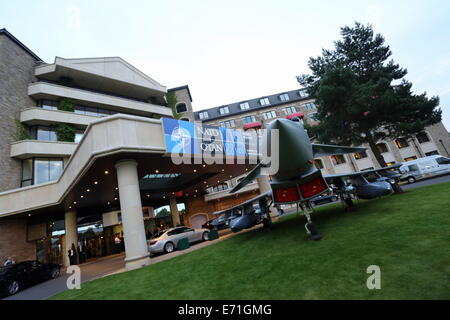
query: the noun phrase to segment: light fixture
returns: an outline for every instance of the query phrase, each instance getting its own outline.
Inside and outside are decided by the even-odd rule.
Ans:
[[[107,170],[104,171],[105,174],[109,174],[109,171]]]
[[[223,172],[226,170],[222,169],[222,173]]]
[[[155,170],[155,173],[159,173],[159,170]]]
[[[94,181],[94,184],[97,185],[98,183],[98,181]]]
[[[32,214],[28,214],[29,218],[31,215]]]
[[[85,190],[88,192],[90,192],[90,189]]]
[[[108,200],[107,204],[110,205],[110,202]]]
[[[150,197],[149,193],[148,195],[147,193],[147,197]]]
[[[69,206],[69,210],[70,209],[73,207]]]
[[[206,181],[204,181],[204,184],[206,184]]]
[[[81,195],[80,198],[84,198],[84,195]]]
[[[203,164],[203,168],[207,167],[206,166],[206,164]]]
[[[77,204],[76,200],[75,202],[74,200],[73,204]]]
[[[115,190],[118,190],[118,187],[116,187]]]
[[[114,200],[117,200],[117,197],[115,197]]]

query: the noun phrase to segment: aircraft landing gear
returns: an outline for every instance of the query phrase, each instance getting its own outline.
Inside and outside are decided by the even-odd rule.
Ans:
[[[307,210],[310,210],[310,207],[308,206],[307,205],[304,211],[305,217],[306,215],[307,222],[305,225],[305,227],[307,234],[309,240],[320,240],[322,237],[322,235],[320,235],[314,224],[313,224],[310,216],[310,212]]]

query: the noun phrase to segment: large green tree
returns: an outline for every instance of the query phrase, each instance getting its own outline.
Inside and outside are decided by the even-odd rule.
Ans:
[[[312,74],[303,74],[297,77],[298,82],[303,86],[308,88],[309,94],[316,98],[319,124],[307,129],[319,142],[352,145],[360,145],[367,142],[381,166],[386,165],[383,157],[376,146],[377,141],[387,138],[391,139],[404,138],[409,139],[429,125],[435,124],[441,120],[441,111],[438,107],[439,103],[439,97],[427,98],[425,93],[419,95],[413,94],[411,90],[412,84],[403,78],[408,73],[390,58],[392,53],[384,38],[381,34],[375,34],[371,25],[366,25],[356,22],[354,27],[344,26],[341,30],[342,39],[334,42],[335,48],[332,50],[322,49],[322,55],[316,58],[310,57],[308,64]]]

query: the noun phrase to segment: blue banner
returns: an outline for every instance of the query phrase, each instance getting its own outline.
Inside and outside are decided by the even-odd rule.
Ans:
[[[253,154],[258,150],[249,150],[248,136],[241,130],[237,130],[207,125],[196,124],[191,122],[167,118],[162,118],[163,122],[163,126],[166,145],[166,152],[173,153],[179,153],[196,155],[200,155],[204,153],[219,152],[227,156],[248,156],[249,153]]]

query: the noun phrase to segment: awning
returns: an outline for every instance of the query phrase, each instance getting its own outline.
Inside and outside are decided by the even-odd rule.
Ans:
[[[304,113],[300,112],[295,112],[297,113],[293,113],[287,116],[286,118],[290,120],[295,117],[298,117],[302,119],[304,117]]]
[[[261,122],[253,122],[251,123],[245,124],[243,128],[245,130],[251,129],[254,128],[261,128],[262,125]]]

